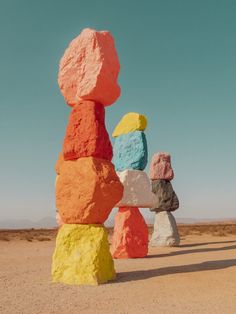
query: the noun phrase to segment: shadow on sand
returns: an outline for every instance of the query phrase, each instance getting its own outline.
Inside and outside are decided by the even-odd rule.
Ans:
[[[197,243],[189,244],[185,244],[178,246],[181,248],[189,247],[202,246],[214,244],[221,244],[236,243],[236,240],[231,240],[227,241],[223,241],[207,242]]]
[[[236,245],[232,245],[230,246],[226,246],[218,248],[202,248],[198,249],[182,250],[172,252],[164,254],[162,254],[148,255],[147,258],[156,258],[172,256],[182,255],[184,254],[199,253],[214,252],[221,251],[232,250],[236,249]],[[236,242],[236,241],[232,241],[232,242]],[[219,243],[221,242],[216,242]]]
[[[163,268],[138,271],[123,272],[117,274],[116,283],[118,282],[122,282],[135,281],[147,279],[154,277],[169,275],[172,275],[180,273],[187,273],[203,271],[224,269],[229,267],[236,266],[236,259],[231,259],[227,260],[210,261],[194,264],[177,266],[163,267]]]

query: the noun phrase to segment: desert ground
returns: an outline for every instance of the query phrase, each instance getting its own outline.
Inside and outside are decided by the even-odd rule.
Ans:
[[[73,286],[51,283],[50,270],[51,259],[55,244],[56,229],[26,230],[0,230],[0,314],[34,314],[41,313],[45,314],[58,313],[163,313],[176,313],[222,313],[227,314],[236,313],[236,223],[223,223],[221,224],[179,225],[181,237],[181,246],[174,248],[150,248],[148,257],[142,259],[116,260],[117,279],[113,282],[98,286]]]

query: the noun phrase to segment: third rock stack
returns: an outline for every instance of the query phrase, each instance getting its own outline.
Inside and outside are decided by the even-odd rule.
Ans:
[[[174,176],[173,170],[171,166],[171,158],[169,154],[162,152],[154,155],[151,161],[150,170],[150,178],[152,181],[152,191],[156,196],[156,200],[154,205],[150,210],[155,212],[155,216],[154,229],[150,242],[151,246],[175,246],[179,245],[180,240],[176,223],[174,216],[171,213],[171,211],[175,211],[179,206],[179,202],[176,194],[173,189],[171,182]]]

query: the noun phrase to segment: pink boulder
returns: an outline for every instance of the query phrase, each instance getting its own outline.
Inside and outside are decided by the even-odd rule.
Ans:
[[[171,158],[170,154],[163,152],[159,152],[161,153],[154,154],[151,161],[150,170],[150,179],[153,180],[162,179],[171,181],[174,177],[174,173],[173,170],[171,166]]]
[[[67,104],[71,106],[78,104],[81,99],[86,100],[92,100],[100,103],[105,106],[112,105],[120,95],[120,88],[117,82],[120,66],[118,57],[112,35],[107,31],[98,31],[87,28],[82,31],[80,35],[71,42],[65,52],[60,62],[58,77],[59,86]]]

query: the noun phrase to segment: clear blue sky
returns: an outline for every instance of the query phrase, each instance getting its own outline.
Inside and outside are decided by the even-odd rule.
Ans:
[[[68,43],[86,27],[111,31],[115,39],[121,65],[119,80],[123,94],[117,102],[106,110],[107,127],[110,133],[123,114],[134,111],[146,114],[149,124],[146,132],[149,146],[149,158],[155,151],[167,151],[171,153],[175,176],[173,184],[182,204],[176,213],[177,217],[215,218],[236,216],[236,168],[235,164],[236,146],[235,142],[236,130],[236,1],[199,0],[133,1],[102,0],[98,1],[60,0],[0,0],[0,106],[1,110],[0,115],[0,187],[1,193],[0,218],[24,218],[37,219],[47,216],[53,216],[55,211],[54,198],[54,165],[60,150],[70,109],[64,102],[57,84],[58,63]]]

